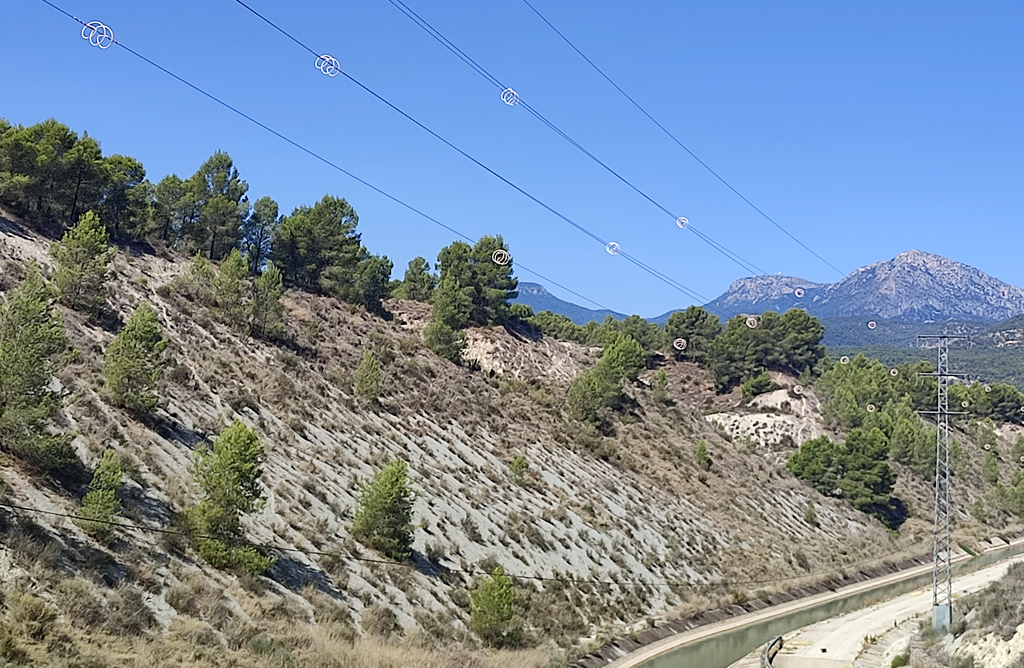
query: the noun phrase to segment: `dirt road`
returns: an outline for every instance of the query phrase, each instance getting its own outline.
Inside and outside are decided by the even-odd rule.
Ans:
[[[776,668],[888,668],[893,657],[905,648],[906,642],[918,627],[918,620],[930,621],[932,601],[929,587],[853,612],[808,626],[785,636],[784,649],[773,663]],[[1004,575],[1009,565],[1024,560],[1024,555],[957,578],[953,582],[954,599],[983,588]]]

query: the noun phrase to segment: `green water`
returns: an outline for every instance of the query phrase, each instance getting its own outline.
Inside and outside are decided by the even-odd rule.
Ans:
[[[758,623],[727,632],[671,650],[642,664],[638,668],[725,668],[778,635],[782,635],[811,624],[865,607],[879,601],[890,599],[926,586],[930,588],[932,581],[932,574],[930,570],[924,574],[892,584],[884,585]],[[954,575],[972,572],[1024,552],[1024,544],[1019,544],[975,557],[954,567]]]

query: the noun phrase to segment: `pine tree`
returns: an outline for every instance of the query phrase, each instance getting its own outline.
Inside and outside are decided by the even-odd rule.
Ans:
[[[215,567],[241,571],[253,574],[262,573],[274,563],[274,558],[261,555],[255,548],[231,544],[242,538],[241,515],[254,512],[262,508],[265,501],[260,483],[266,456],[258,434],[237,419],[231,426],[221,432],[212,447],[198,451],[194,457],[193,476],[203,495],[202,500],[188,511],[187,520],[192,529],[201,536],[195,539],[200,555]]]
[[[118,404],[139,415],[146,415],[155,408],[158,400],[155,390],[164,367],[163,352],[168,342],[162,336],[162,330],[155,311],[149,304],[143,303],[134,312],[125,326],[106,349],[103,374]]]
[[[61,404],[60,397],[49,388],[51,378],[66,366],[68,345],[63,319],[56,307],[58,293],[40,274],[33,262],[21,284],[6,295],[6,301],[0,304],[0,448],[21,458],[31,465],[45,471],[62,471],[78,461],[67,435],[49,434],[45,426],[58,412]]]
[[[516,597],[514,586],[501,567],[496,567],[489,576],[485,577],[476,589],[471,593],[470,602],[471,617],[470,621],[471,629],[489,646],[498,648],[505,647],[515,647],[522,644],[524,636],[521,624],[516,615],[515,609]]]
[[[55,281],[63,302],[71,308],[92,314],[98,313],[106,301],[105,284],[109,276],[108,267],[117,250],[109,246],[109,234],[95,213],[89,212],[82,216],[77,224],[66,232],[61,241],[51,245],[51,254],[57,262]]]
[[[105,544],[109,543],[115,536],[115,528],[110,522],[114,521],[122,508],[115,492],[120,485],[123,473],[115,452],[107,449],[103,454],[89,487],[90,491],[86,494],[78,510],[78,515],[87,519],[76,521],[87,533],[97,540]]]
[[[220,319],[234,329],[242,330],[247,328],[247,314],[249,310],[247,303],[247,299],[249,291],[248,280],[248,267],[240,252],[237,248],[233,248],[222,263],[214,281],[214,296],[216,303],[216,313]]]
[[[412,507],[414,496],[407,479],[407,463],[397,457],[390,462],[367,484],[362,487],[351,531],[352,536],[364,544],[383,553],[391,559],[403,561],[409,558],[413,540],[412,529]]]
[[[437,277],[430,272],[430,264],[422,257],[417,257],[410,261],[399,289],[395,295],[399,297],[426,303],[430,301],[431,296],[437,284]]]
[[[354,391],[355,395],[364,401],[373,404],[377,402],[381,392],[383,377],[380,362],[371,349],[365,347],[361,362],[355,373]]]
[[[280,337],[284,331],[284,309],[281,299],[284,292],[281,271],[272,263],[268,263],[254,283],[250,308],[250,326],[252,335],[264,339],[274,339]]]

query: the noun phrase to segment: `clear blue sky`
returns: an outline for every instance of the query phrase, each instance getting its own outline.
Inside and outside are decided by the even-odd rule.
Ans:
[[[1024,2],[672,2],[531,0],[551,21],[698,155],[783,226],[845,272],[916,247],[970,264],[1008,282],[1024,286]],[[84,20],[108,23],[118,40],[356,174],[469,235],[503,234],[516,260],[616,311],[653,316],[693,301],[625,262],[461,157],[341,77],[330,79],[314,68],[313,57],[230,0],[155,2],[60,0],[55,3]],[[272,195],[285,212],[329,194],[347,197],[360,215],[359,229],[370,250],[391,257],[398,278],[412,256],[434,257],[452,236],[225,110],[116,47],[104,51],[88,46],[76,24],[37,0],[4,0],[5,36],[0,42],[0,116],[26,126],[51,116],[98,139],[105,153],[126,153],[142,160],[152,181],[172,172],[187,177],[217,148],[229,152],[250,187],[250,200]],[[532,118],[524,108],[503,105],[498,92],[384,0],[249,2],[318,51],[336,55],[346,71],[491,167],[583,225],[706,297],[713,299],[744,273]],[[656,199],[767,272],[835,282],[840,276],[759,217],[629,105],[519,0],[407,0],[408,5],[575,139]]]

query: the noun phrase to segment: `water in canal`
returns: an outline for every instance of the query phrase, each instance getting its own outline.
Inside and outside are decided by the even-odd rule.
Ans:
[[[928,571],[913,578],[845,597],[728,632],[669,651],[642,664],[639,668],[725,668],[778,635],[783,635],[808,625],[925,587],[931,587],[932,573]],[[981,555],[954,566],[954,575],[974,571],[1024,552],[1024,544],[1019,544]]]

